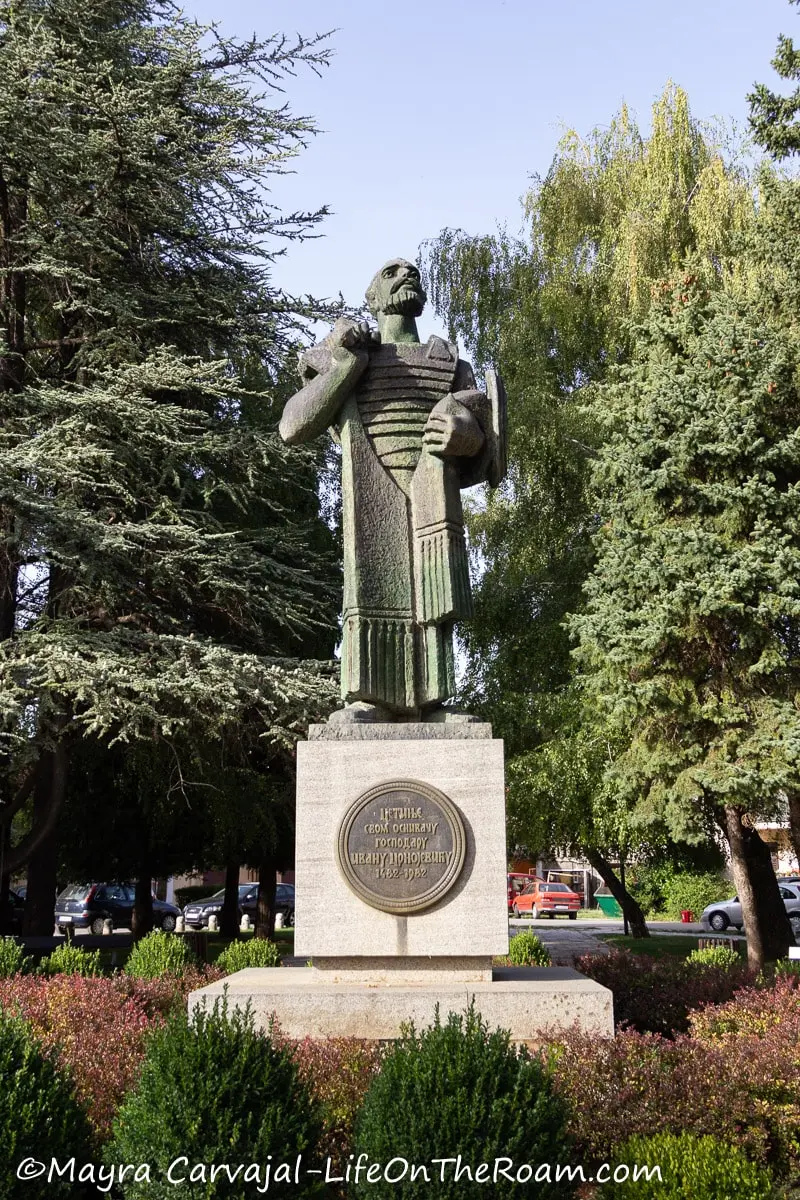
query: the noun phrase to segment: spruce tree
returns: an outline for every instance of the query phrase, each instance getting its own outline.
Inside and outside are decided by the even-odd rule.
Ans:
[[[509,830],[531,849],[557,847],[589,854],[606,884],[618,891],[620,882],[610,862],[636,840],[623,807],[602,782],[606,742],[581,726],[581,694],[575,691],[566,616],[582,607],[582,586],[592,566],[595,510],[590,467],[605,435],[594,411],[595,389],[615,364],[629,360],[633,348],[631,320],[641,320],[650,306],[652,285],[689,256],[702,277],[715,286],[737,270],[731,253],[736,237],[753,219],[754,205],[747,179],[726,151],[722,131],[715,138],[691,114],[686,93],[670,84],[654,106],[651,133],[645,137],[625,105],[609,124],[583,137],[571,130],[563,137],[546,177],[537,180],[524,201],[529,234],[523,239],[445,231],[426,248],[428,290],[453,335],[465,341],[479,366],[498,365],[509,394],[509,473],[507,482],[469,515],[470,536],[480,555],[481,571],[475,590],[475,615],[466,632],[468,659],[464,703],[485,713],[505,739],[509,758]],[[632,898],[619,892],[638,931],[647,932]]]
[[[594,470],[602,521],[595,538],[597,564],[587,584],[587,611],[573,618],[585,692],[599,727],[617,748],[605,775],[643,824],[663,820],[677,839],[703,840],[713,820],[728,838],[737,891],[743,906],[750,961],[757,966],[785,954],[791,935],[767,847],[752,827],[756,820],[775,817],[786,789],[796,788],[800,758],[800,722],[796,701],[800,688],[800,455],[796,347],[756,306],[721,293],[710,294],[689,275],[675,285],[665,284],[647,322],[639,332],[637,360],[601,391],[608,436]]]

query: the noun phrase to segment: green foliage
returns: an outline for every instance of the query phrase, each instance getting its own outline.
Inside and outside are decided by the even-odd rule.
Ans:
[[[39,971],[45,975],[63,974],[68,975],[79,975],[87,977],[96,977],[103,974],[100,950],[85,950],[69,942],[65,942],[58,946],[40,962]]]
[[[135,978],[156,979],[166,975],[181,976],[188,968],[197,965],[197,959],[182,936],[158,930],[154,930],[136,943],[131,950],[124,968],[126,974]]]
[[[108,775],[123,777],[125,820],[100,832],[94,846],[124,846],[139,878],[152,875],[152,860],[171,845],[189,868],[208,848],[169,836],[194,784],[216,788],[217,809],[226,808],[218,780],[236,769],[262,780],[278,755],[287,759],[302,727],[337,703],[334,666],[306,660],[332,657],[339,599],[334,539],[318,512],[319,451],[287,453],[273,425],[306,318],[329,316],[329,306],[284,295],[271,281],[272,263],[286,242],[312,232],[323,212],[280,214],[271,195],[271,177],[282,173],[314,132],[313,121],[292,114],[281,85],[299,68],[320,69],[330,56],[320,37],[230,39],[158,0],[122,0],[90,7],[78,0],[0,2],[0,138],[4,195],[0,216],[4,284],[0,298],[0,387],[4,414],[0,442],[0,530],[6,553],[0,565],[0,780],[11,795],[68,724],[72,767],[62,830],[93,830],[92,806],[107,809]],[[274,844],[287,815],[277,805],[264,823]],[[24,861],[32,839],[23,839],[10,861]],[[241,820],[229,840],[243,853]]]
[[[738,235],[753,222],[754,204],[749,182],[726,151],[724,133],[712,134],[692,117],[685,92],[669,84],[654,106],[651,135],[645,138],[625,107],[606,125],[583,138],[572,130],[563,137],[547,175],[533,186],[525,201],[530,237],[516,242],[504,235],[474,237],[448,230],[426,248],[426,283],[438,311],[482,366],[498,365],[513,401],[508,480],[468,520],[485,568],[475,592],[475,616],[466,634],[468,662],[464,701],[473,710],[483,711],[505,738],[509,760],[509,835],[532,850],[600,848],[616,859],[620,845],[635,848],[644,835],[627,820],[626,806],[602,780],[615,745],[605,732],[585,728],[582,693],[571,685],[574,673],[565,616],[583,608],[582,587],[595,557],[592,535],[597,522],[590,463],[609,433],[597,417],[597,388],[612,367],[631,358],[635,334],[631,319],[641,319],[650,307],[652,285],[690,257],[702,278],[717,287],[737,270],[732,252]]]
[[[21,1182],[16,1178],[17,1165],[24,1159],[45,1160],[48,1166],[52,1157],[63,1163],[74,1157],[81,1164],[92,1160],[89,1128],[65,1077],[59,1074],[50,1060],[44,1058],[25,1022],[0,1012],[0,1077],[4,1081],[0,1093],[0,1141],[3,1151],[0,1161],[0,1200],[17,1200],[23,1194],[36,1200],[40,1197],[88,1195],[90,1190],[66,1178],[49,1182],[46,1175]]]
[[[190,1164],[260,1164],[262,1188],[266,1164],[273,1162],[269,1191],[278,1197],[323,1195],[325,1188],[316,1176],[302,1175],[300,1185],[277,1178],[276,1166],[303,1156],[305,1167],[313,1166],[313,1154],[322,1130],[318,1108],[304,1085],[288,1050],[276,1048],[268,1037],[254,1030],[251,1013],[228,1012],[224,1004],[209,1012],[196,1010],[190,1022],[182,1014],[152,1033],[139,1082],[126,1099],[115,1122],[113,1139],[107,1149],[107,1161],[117,1163],[150,1162],[154,1182],[140,1187],[126,1179],[119,1193],[124,1197],[151,1196],[158,1200],[174,1196],[175,1186],[166,1181],[167,1168],[177,1157],[186,1155]],[[251,1198],[257,1181],[243,1169],[234,1183],[220,1177],[202,1187],[204,1197]]]
[[[244,941],[232,941],[216,960],[216,965],[228,974],[250,967],[279,967],[281,963],[279,947],[269,939],[252,937]]]
[[[549,966],[553,963],[551,956],[546,947],[532,930],[524,930],[517,933],[510,939],[508,956],[511,963],[516,966]]]
[[[667,881],[664,888],[665,912],[670,920],[679,920],[684,909],[692,911],[696,920],[708,904],[724,899],[732,894],[732,885],[725,876],[717,872],[699,873],[679,872],[672,875]]]
[[[599,1195],[614,1200],[645,1200],[650,1197],[662,1200],[684,1200],[687,1196],[695,1200],[768,1200],[772,1193],[772,1179],[769,1172],[749,1161],[743,1152],[736,1147],[728,1145],[722,1155],[718,1139],[710,1136],[702,1137],[687,1133],[662,1133],[647,1137],[633,1137],[617,1150],[618,1163],[631,1168],[631,1178],[624,1180],[624,1171],[614,1172],[618,1180],[600,1187]],[[649,1182],[642,1178],[635,1182],[632,1177],[634,1165],[661,1168],[661,1180],[655,1175]]]
[[[800,152],[800,123],[797,119],[800,109],[800,87],[796,87],[787,97],[773,91],[765,85],[759,83],[748,97],[750,105],[750,124],[756,139],[773,157],[780,159]],[[783,80],[796,81],[800,79],[800,52],[795,47],[791,38],[780,35],[776,54],[771,64]],[[799,0],[789,0],[793,4],[797,4]]]
[[[636,362],[603,391],[609,438],[595,465],[602,524],[596,535],[597,565],[587,584],[587,611],[573,619],[588,700],[619,749],[607,775],[644,820],[663,819],[676,839],[703,840],[713,805],[737,805],[762,813],[772,808],[781,789],[793,787],[800,722],[794,700],[800,680],[797,654],[800,554],[793,531],[800,515],[800,447],[796,426],[798,399],[794,367],[787,342],[750,307],[721,294],[710,295],[688,276],[675,286],[665,286],[642,334]]]
[[[735,950],[728,946],[720,945],[718,946],[708,946],[691,951],[686,960],[687,964],[700,968],[709,967],[718,967],[725,968],[742,966],[742,958]]]
[[[354,1153],[366,1153],[373,1162],[388,1163],[395,1155],[424,1164],[438,1157],[461,1155],[465,1164],[493,1163],[497,1156],[509,1157],[514,1163],[566,1163],[569,1149],[564,1129],[567,1109],[554,1093],[542,1064],[512,1047],[506,1031],[490,1031],[472,1005],[463,1016],[450,1013],[443,1025],[437,1012],[433,1025],[418,1034],[411,1026],[388,1051],[380,1072],[372,1082],[355,1126]],[[432,1183],[409,1175],[397,1184],[359,1182],[354,1189],[355,1196],[425,1197],[431,1194]],[[451,1164],[442,1183],[436,1175],[435,1195],[443,1197],[485,1194],[486,1183],[454,1182]],[[572,1194],[570,1184],[537,1182],[536,1195],[544,1198]],[[530,1194],[533,1184],[503,1180],[501,1193],[508,1198]]]
[[[12,936],[0,937],[0,978],[8,978],[14,975],[23,973],[29,970],[33,961],[30,956],[26,956],[22,947]]]
[[[774,972],[776,979],[800,977],[800,959],[779,959],[774,965]]]

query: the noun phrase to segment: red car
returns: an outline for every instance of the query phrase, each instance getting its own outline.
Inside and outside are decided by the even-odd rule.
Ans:
[[[534,881],[537,877],[532,873],[512,872],[507,874],[507,894],[508,910],[510,914],[513,910],[515,898],[522,893],[524,889]]]
[[[516,918],[529,912],[533,919],[545,916],[551,918],[557,915],[566,914],[570,920],[575,920],[581,905],[580,897],[569,889],[565,884],[534,879],[514,900],[512,907],[513,914]]]

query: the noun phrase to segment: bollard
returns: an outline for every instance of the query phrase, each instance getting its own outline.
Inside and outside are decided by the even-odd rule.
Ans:
[[[175,932],[181,934],[185,934],[185,919],[182,915],[178,917],[177,916],[176,921]]]
[[[240,927],[240,932],[246,932],[250,931],[251,927],[251,923],[249,915],[246,913],[244,913],[241,920]]]
[[[105,918],[103,921],[103,935],[111,935],[113,932],[113,922],[111,918]]]
[[[274,926],[275,930],[283,929],[284,925],[284,914],[279,912],[280,913],[276,913]]]
[[[209,933],[214,933],[218,932],[218,920],[217,915],[211,914],[208,920],[208,929]]]

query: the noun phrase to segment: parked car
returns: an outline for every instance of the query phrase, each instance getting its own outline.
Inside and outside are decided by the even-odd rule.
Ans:
[[[183,913],[187,927],[197,929],[207,926],[209,918],[213,915],[219,918],[223,907],[225,890],[221,890],[208,897],[191,902],[184,908]],[[295,890],[293,884],[279,883],[276,886],[276,912],[282,913],[284,926],[292,926],[294,922],[294,904]],[[240,921],[245,912],[250,918],[255,924],[259,884],[239,884],[238,917]]]
[[[533,873],[511,872],[507,874],[507,900],[509,913],[512,912],[515,898],[529,885],[537,878]]]
[[[105,919],[111,919],[113,927],[130,928],[135,897],[135,886],[131,883],[79,883],[70,885],[56,898],[55,923],[61,933],[71,929],[90,929],[93,934],[102,934]],[[175,929],[177,917],[181,914],[181,908],[153,897],[154,926],[170,933]]]
[[[581,905],[580,897],[564,884],[535,879],[515,898],[512,910],[515,918],[529,912],[534,919],[545,916],[551,918],[557,915],[566,914],[570,920],[576,919]]]
[[[722,932],[731,926],[739,930],[743,928],[742,906],[737,895],[730,900],[715,902],[706,907],[700,917],[700,922],[703,927],[718,932]],[[785,905],[794,937],[800,937],[800,880],[778,879],[779,890]]]

